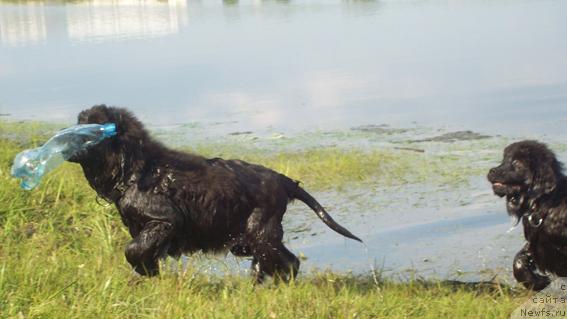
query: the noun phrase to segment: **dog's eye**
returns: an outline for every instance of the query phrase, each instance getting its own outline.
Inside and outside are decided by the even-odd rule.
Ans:
[[[524,165],[521,161],[517,160],[513,160],[512,162],[512,166],[513,164],[514,168],[518,168],[519,169],[524,167]]]

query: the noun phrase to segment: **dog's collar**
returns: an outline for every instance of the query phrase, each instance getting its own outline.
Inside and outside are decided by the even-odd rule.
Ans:
[[[535,217],[534,214],[529,214],[528,216],[527,214],[528,222],[530,225],[531,226],[537,228],[543,223],[544,218],[542,217]]]
[[[546,216],[546,214],[540,213],[538,210],[538,206],[536,202],[535,201],[531,203],[531,204],[528,211],[522,216],[526,218],[527,218],[528,224],[533,227],[537,228],[541,226]]]

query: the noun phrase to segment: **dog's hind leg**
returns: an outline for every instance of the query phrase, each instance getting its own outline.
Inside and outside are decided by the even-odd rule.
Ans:
[[[273,276],[276,281],[281,280],[285,282],[288,282],[296,277],[299,270],[300,262],[298,258],[294,255],[280,242],[261,246],[257,251],[258,254],[254,257],[257,259],[257,264],[255,265],[257,273],[257,278],[260,278],[265,274]]]
[[[158,259],[166,253],[173,231],[173,227],[170,223],[158,221],[153,221],[146,224],[139,234],[127,245],[125,252],[126,258],[138,274],[149,276],[154,276],[159,274],[159,266]]]
[[[516,280],[527,288],[532,290],[539,291],[547,287],[550,283],[550,279],[547,277],[536,273],[536,266],[534,262],[531,254],[528,249],[528,244],[526,244],[516,255],[514,259],[513,268],[513,273]]]
[[[276,237],[270,236],[270,239],[257,243],[254,247],[254,258],[252,266],[254,272],[256,276],[257,282],[261,282],[265,275],[273,276],[275,280],[280,280],[287,282],[297,277],[300,265],[299,259],[284,246],[282,242],[283,232],[280,224],[276,228],[271,228],[273,234],[278,233],[282,234]]]
[[[282,217],[286,209],[286,202],[283,202],[268,208],[256,208],[250,216],[246,230],[246,236],[247,244],[252,250],[253,259],[252,266],[252,272],[255,277],[257,282],[261,283],[266,275],[273,276],[276,280],[280,279],[286,282],[296,277],[298,272],[300,263],[299,259],[288,250],[282,243],[283,238]]]

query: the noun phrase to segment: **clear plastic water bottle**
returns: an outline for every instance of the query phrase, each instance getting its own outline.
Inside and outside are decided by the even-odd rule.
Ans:
[[[26,190],[30,190],[36,187],[39,183],[43,175],[52,170],[74,155],[96,144],[109,137],[116,135],[116,127],[114,123],[102,124],[86,124],[76,125],[59,131],[42,146],[38,148],[25,150],[16,155],[11,170],[11,175],[22,179],[20,186]]]

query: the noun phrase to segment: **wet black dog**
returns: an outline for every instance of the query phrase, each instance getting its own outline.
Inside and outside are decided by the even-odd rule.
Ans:
[[[560,276],[567,276],[567,179],[562,173],[562,165],[551,150],[544,144],[534,141],[523,141],[509,145],[504,151],[504,156],[501,165],[490,170],[487,177],[492,184],[494,193],[499,196],[506,198],[507,213],[522,221],[526,243],[524,247],[518,252],[514,259],[513,270],[516,280],[528,288],[538,290],[545,288],[550,282],[549,278],[542,273],[547,272]]]
[[[98,105],[79,113],[78,124],[95,123],[116,123],[117,135],[70,159],[80,164],[91,187],[102,197],[115,204],[133,239],[126,247],[126,258],[139,274],[153,276],[159,273],[158,259],[167,255],[177,257],[184,253],[230,250],[235,256],[252,256],[252,271],[259,283],[268,275],[287,280],[296,276],[300,262],[282,243],[283,231],[281,222],[288,203],[292,200],[297,199],[307,204],[325,224],[343,236],[360,241],[360,239],[335,222],[317,201],[299,186],[298,182],[267,168],[237,160],[210,159],[169,149],[152,139],[139,121],[125,109]]]

